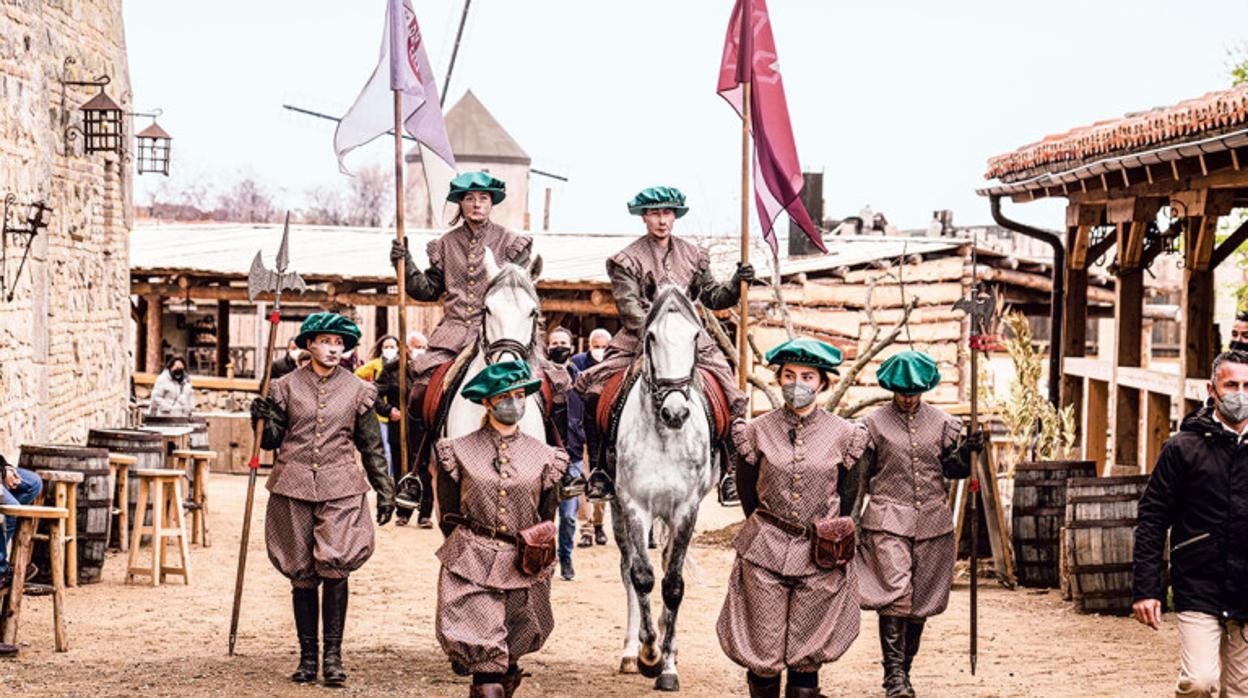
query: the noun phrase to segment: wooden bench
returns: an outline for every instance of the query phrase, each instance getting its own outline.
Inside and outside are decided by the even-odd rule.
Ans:
[[[120,550],[125,553],[129,548],[129,499],[128,479],[129,469],[138,463],[137,457],[123,454],[110,452],[108,462],[112,483],[116,496],[110,516],[116,517],[118,526],[118,538],[117,543]]]
[[[170,454],[172,468],[184,470],[190,478],[192,491],[186,509],[191,512],[191,543],[202,543],[203,547],[211,547],[208,520],[208,493],[207,489],[211,466],[218,454],[214,451],[177,449]]]
[[[53,525],[52,529],[59,529],[59,536],[55,530],[40,534],[36,521],[33,540],[46,541],[49,547],[58,546],[63,549],[65,562],[64,580],[67,587],[78,587],[78,576],[77,495],[78,487],[85,479],[83,473],[74,471],[50,470],[41,469],[36,471],[43,481],[44,485],[36,505],[48,504],[52,506],[67,509],[68,515],[63,526]]]
[[[140,574],[150,576],[152,586],[158,586],[168,574],[181,575],[188,586],[191,580],[189,552],[183,507],[183,471],[170,469],[138,469],[133,472],[139,481],[138,497],[127,566],[126,583],[133,583]],[[149,565],[138,566],[143,535],[149,535],[151,539],[152,559]],[[176,545],[180,559],[180,566],[166,565],[167,544]],[[145,524],[145,513],[150,500],[151,506],[151,525]]]

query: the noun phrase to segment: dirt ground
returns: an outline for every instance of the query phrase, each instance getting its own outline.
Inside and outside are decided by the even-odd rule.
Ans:
[[[211,482],[213,547],[192,547],[192,583],[185,587],[175,578],[158,588],[123,584],[124,558],[112,552],[100,583],[67,591],[68,653],[52,651],[51,597],[27,598],[22,614],[20,658],[0,661],[0,694],[44,696],[197,695],[311,695],[331,689],[291,684],[286,678],[297,661],[288,583],[270,566],[263,548],[263,515],[267,492],[258,487],[237,656],[227,657],[228,626],[246,478],[218,476]],[[1161,696],[1171,692],[1177,659],[1177,637],[1171,615],[1158,634],[1128,619],[1079,615],[1054,592],[1009,591],[990,582],[981,588],[978,674],[971,677],[966,656],[968,589],[964,582],[955,587],[948,612],[931,620],[912,677],[919,693],[928,696]],[[343,654],[350,677],[342,695],[463,696],[468,680],[454,675],[435,641],[433,629],[438,531],[388,526],[379,531],[377,553],[353,578]],[[575,552],[576,581],[554,583],[555,630],[546,647],[522,663],[530,673],[519,694],[558,696],[635,696],[652,694],[652,682],[638,675],[616,675],[626,611],[614,543]],[[702,544],[694,548],[679,625],[680,679],[684,696],[745,695],[743,672],[722,655],[714,630],[732,559],[731,550]],[[864,613],[860,637],[843,658],[821,672],[822,691],[833,696],[881,695],[875,614]],[[716,530],[737,520],[741,510],[720,508],[711,498],[703,507],[699,529]]]

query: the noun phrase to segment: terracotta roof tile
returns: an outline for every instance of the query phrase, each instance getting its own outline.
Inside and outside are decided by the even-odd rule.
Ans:
[[[1226,130],[1248,126],[1248,83],[1227,90],[1211,92],[1201,97],[1185,100],[1175,105],[1127,114],[1121,118],[1105,120],[1049,136],[1011,152],[989,158],[985,178],[1012,181],[1055,169],[1074,166],[1089,159],[1123,154],[1187,140],[1194,140]]]

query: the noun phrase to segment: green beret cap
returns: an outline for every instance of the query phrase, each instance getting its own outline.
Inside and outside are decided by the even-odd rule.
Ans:
[[[876,372],[878,383],[888,391],[905,394],[917,394],[929,391],[940,383],[941,378],[936,361],[929,356],[917,351],[905,351],[895,355],[884,361]]]
[[[688,208],[685,203],[685,197],[679,189],[672,187],[657,186],[648,188],[637,194],[628,204],[628,212],[633,215],[642,215],[648,209],[672,209],[675,213],[676,218],[680,218],[687,212]]]
[[[318,312],[305,319],[295,340],[297,347],[306,349],[307,343],[318,334],[334,334],[340,336],[343,340],[345,350],[350,350],[358,344],[362,334],[357,325],[345,317],[334,312]]]
[[[798,337],[785,342],[773,348],[766,353],[765,360],[767,364],[778,368],[786,364],[799,364],[834,373],[839,373],[836,369],[843,361],[843,355],[840,349],[828,343],[807,337]]]
[[[526,396],[540,389],[541,380],[533,376],[528,364],[521,360],[513,360],[489,365],[470,380],[460,392],[463,397],[475,403],[480,403],[491,397],[520,388],[524,388]]]
[[[451,180],[447,201],[459,203],[468,192],[479,191],[489,193],[493,204],[497,204],[504,200],[506,195],[504,182],[482,171],[462,173]]]

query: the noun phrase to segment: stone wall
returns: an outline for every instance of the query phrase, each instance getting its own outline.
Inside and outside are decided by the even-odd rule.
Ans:
[[[65,148],[61,101],[61,77],[65,58],[74,57],[69,79],[83,80],[109,74],[108,95],[128,109],[130,86],[120,0],[11,0],[0,5],[0,163],[0,197],[11,192],[21,202],[44,200],[53,208],[48,229],[36,238],[12,301],[0,297],[0,453],[15,462],[22,443],[49,442],[85,442],[88,428],[124,424],[130,375],[128,239],[131,222],[132,166],[113,154],[83,155],[81,137]],[[65,99],[71,123],[81,123],[80,107],[98,88],[69,88]],[[28,211],[23,205],[10,213],[10,224],[25,219]],[[17,260],[11,258],[3,271],[8,280],[17,272]]]

